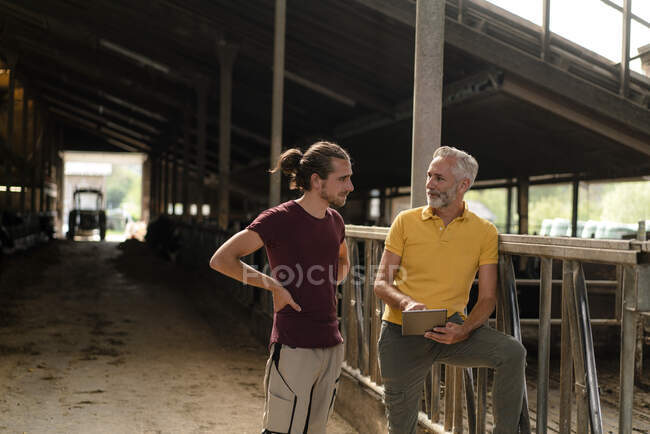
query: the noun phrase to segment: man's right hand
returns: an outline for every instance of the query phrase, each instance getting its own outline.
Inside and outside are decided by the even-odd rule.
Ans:
[[[290,293],[285,287],[279,286],[280,287],[275,287],[272,291],[273,296],[274,312],[277,312],[281,310],[286,306],[289,305],[296,311],[300,312],[301,308],[293,299]]]
[[[409,298],[410,299],[405,299],[401,301],[400,306],[402,311],[404,311],[425,310],[426,306],[423,304]]]

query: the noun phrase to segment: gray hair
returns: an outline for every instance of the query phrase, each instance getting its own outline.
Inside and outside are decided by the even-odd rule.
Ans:
[[[452,167],[452,171],[457,180],[461,180],[464,178],[468,178],[470,182],[470,189],[473,184],[478,172],[478,162],[474,157],[465,152],[454,147],[442,146],[437,148],[433,155],[433,159],[438,157],[445,158],[453,158],[456,160],[456,164]]]

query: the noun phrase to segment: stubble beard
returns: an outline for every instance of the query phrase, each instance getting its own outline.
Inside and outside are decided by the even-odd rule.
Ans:
[[[343,195],[344,194],[336,195],[330,195],[325,191],[321,190],[320,195],[322,199],[327,201],[330,206],[338,207],[342,207],[346,204],[347,194]]]

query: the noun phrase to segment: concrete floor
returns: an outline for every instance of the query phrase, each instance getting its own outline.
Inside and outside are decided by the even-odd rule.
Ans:
[[[118,249],[116,243],[57,241],[5,259],[0,265],[0,432],[19,433],[260,433],[263,401],[262,378],[267,349],[249,334],[244,324],[224,307],[220,329],[211,328],[183,291],[203,284],[194,274],[182,272],[144,248]],[[352,433],[357,432],[335,414],[329,425],[328,433]]]

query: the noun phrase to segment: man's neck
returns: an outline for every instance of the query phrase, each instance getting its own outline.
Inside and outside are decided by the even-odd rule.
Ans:
[[[297,203],[311,215],[317,218],[321,218],[325,217],[327,209],[329,205],[328,202],[323,199],[319,196],[311,192],[305,191],[303,196],[296,200],[296,204]]]
[[[432,210],[434,214],[441,218],[445,226],[446,226],[452,221],[463,214],[465,207],[464,201],[458,201],[460,202],[455,202],[445,207],[441,208],[433,208]]]

